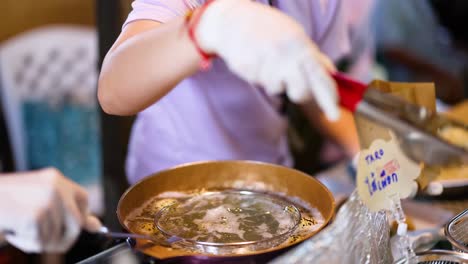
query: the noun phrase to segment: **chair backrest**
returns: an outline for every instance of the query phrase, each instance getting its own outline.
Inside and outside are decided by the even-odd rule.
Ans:
[[[5,115],[12,144],[14,158],[17,170],[24,170],[28,168],[26,156],[27,146],[24,134],[24,127],[20,102],[27,100],[36,100],[47,101],[51,104],[59,103],[63,98],[71,97],[83,103],[95,103],[95,92],[97,76],[97,38],[95,29],[86,27],[68,26],[51,26],[43,27],[27,32],[0,44],[0,84]]]
[[[89,204],[91,212],[101,214],[103,210],[101,175],[101,152],[99,118],[99,112],[96,105],[97,71],[97,35],[95,29],[86,27],[85,26],[48,26],[27,32],[0,44],[0,91],[4,114],[11,143],[16,170],[27,170],[41,168],[45,166],[55,166],[67,176],[85,187],[89,194]]]

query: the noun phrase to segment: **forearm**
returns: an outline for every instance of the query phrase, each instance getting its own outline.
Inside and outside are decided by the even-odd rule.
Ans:
[[[116,43],[106,56],[102,68],[99,80],[98,97],[101,105],[106,113],[120,115],[132,115],[146,108],[161,98],[183,79],[193,74],[197,71],[200,59],[199,55],[189,37],[184,22],[184,18],[178,18],[173,21],[155,26],[149,26],[143,21],[136,21],[127,26],[127,39]]]
[[[384,55],[391,60],[404,65],[413,71],[417,73],[422,73],[430,75],[436,75],[440,74],[441,70],[433,64],[429,63],[423,59],[407,51],[403,48],[395,47],[386,47],[384,53]]]
[[[391,59],[391,60],[404,65],[414,73],[419,74],[428,78],[427,81],[435,82],[436,86],[436,96],[448,103],[455,103],[463,99],[464,97],[463,81],[455,74],[436,65],[432,64],[421,58],[401,48],[394,47],[386,49],[385,55]]]
[[[342,109],[339,111],[341,112],[339,120],[332,122],[327,119],[322,113],[317,113],[318,110],[310,105],[301,105],[302,110],[312,126],[316,127],[322,135],[323,135],[336,143],[344,149],[348,157],[352,158],[355,154],[359,152],[359,141],[353,115],[349,111]]]

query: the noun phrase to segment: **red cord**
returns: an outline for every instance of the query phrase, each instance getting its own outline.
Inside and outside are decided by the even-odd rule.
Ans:
[[[201,17],[206,9],[210,4],[214,2],[214,0],[208,0],[204,5],[200,7],[197,14],[194,16],[194,12],[190,12],[186,17],[185,21],[188,29],[188,33],[189,37],[194,44],[195,47],[197,51],[200,55],[202,59],[200,63],[200,68],[204,70],[209,69],[211,65],[211,59],[216,55],[207,53],[201,49],[197,40],[196,41],[195,32],[196,28],[198,25]]]

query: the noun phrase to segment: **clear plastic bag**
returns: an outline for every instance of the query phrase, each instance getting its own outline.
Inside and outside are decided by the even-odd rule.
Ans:
[[[355,191],[340,209],[332,223],[318,234],[285,254],[273,260],[271,263],[275,264],[290,263],[328,263],[337,264],[341,263],[346,264],[352,263],[363,264],[376,264],[393,263],[390,247],[390,229],[387,216],[384,211],[378,212],[372,212],[364,205]]]

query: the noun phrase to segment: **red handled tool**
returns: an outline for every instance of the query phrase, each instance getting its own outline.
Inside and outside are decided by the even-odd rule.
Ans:
[[[367,85],[353,79],[352,79],[345,75],[340,73],[333,73],[332,75],[338,87],[338,91],[340,99],[340,104],[344,107],[354,113],[357,107],[357,106],[364,96],[367,89]]]
[[[444,128],[449,127],[454,127],[463,129],[468,132],[468,126],[450,120],[443,116],[422,107],[407,102],[390,94],[383,93],[349,77],[340,73],[333,73],[332,75],[337,85],[340,98],[340,104],[347,109],[372,121],[393,130],[400,142],[400,147],[407,156],[417,162],[424,162],[425,164],[443,166],[468,163],[468,151],[445,140],[439,136],[439,131]]]

